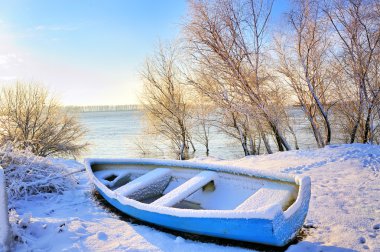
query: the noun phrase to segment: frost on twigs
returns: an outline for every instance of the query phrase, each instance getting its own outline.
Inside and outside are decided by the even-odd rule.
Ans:
[[[74,177],[66,172],[63,166],[53,162],[48,158],[36,156],[29,150],[20,150],[15,143],[8,143],[1,147],[0,148],[0,164],[4,169],[5,174],[7,191],[10,203],[14,200],[21,199],[26,199],[30,196],[40,194],[61,193],[74,185],[75,181]]]

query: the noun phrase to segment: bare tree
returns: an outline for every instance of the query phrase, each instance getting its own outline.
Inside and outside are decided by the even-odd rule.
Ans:
[[[189,145],[193,146],[190,136],[190,127],[189,123],[190,117],[190,109],[185,99],[184,86],[181,80],[180,72],[176,63],[178,59],[178,53],[176,49],[173,45],[164,46],[160,43],[159,47],[154,56],[147,59],[142,72],[142,78],[144,82],[144,89],[141,99],[150,125],[155,129],[156,133],[166,137],[176,148],[179,154],[179,159],[186,159],[188,153]]]
[[[202,74],[200,75],[191,77],[191,84],[196,87],[200,95],[208,97],[214,104],[215,108],[215,116],[211,123],[222,132],[240,142],[245,156],[250,155],[258,154],[260,145],[256,145],[257,135],[254,131],[254,128],[260,128],[261,131],[266,142],[265,146],[266,146],[267,153],[272,153],[271,147],[264,131],[264,126],[260,123],[257,125],[253,125],[257,122],[250,119],[248,115],[236,109],[236,105],[235,98],[228,96],[229,92],[224,89],[223,94],[220,94],[218,90],[220,88],[212,76]],[[228,86],[224,87],[228,89]]]
[[[221,113],[220,120],[217,125],[222,132],[235,139],[240,142],[241,145],[244,152],[245,156],[252,155],[256,155],[260,153],[260,146],[261,140],[255,134],[250,125],[249,117],[246,115],[230,109],[222,110]],[[269,148],[268,153],[272,153],[270,147]],[[256,144],[258,140],[260,144]]]
[[[378,95],[372,78],[370,78],[370,72],[376,59],[375,55],[380,43],[380,20],[379,15],[380,3],[375,0],[334,0],[331,5],[326,7],[324,11],[331,23],[340,41],[340,49],[337,53],[337,59],[345,72],[347,79],[352,80],[355,90],[355,96],[345,97],[344,101],[353,103],[353,109],[351,115],[348,115],[347,122],[351,125],[349,134],[350,138],[349,142],[352,143],[357,139],[365,143],[368,142],[373,134],[373,127],[371,127],[375,110],[374,106],[378,100]],[[361,139],[358,138],[358,130],[362,129]]]
[[[291,31],[290,35],[284,40],[277,40],[277,52],[279,56],[279,64],[278,71],[285,76],[285,80],[293,90],[301,107],[310,123],[318,147],[323,147],[331,142],[332,129],[329,114],[331,107],[334,103],[331,99],[330,93],[331,87],[330,75],[331,77],[329,54],[330,44],[327,26],[327,22],[323,19],[322,12],[317,1],[312,0],[302,1],[299,0],[294,2],[294,7],[289,16]]]
[[[279,111],[266,93],[271,75],[264,62],[266,57],[264,52],[267,23],[272,9],[273,1],[256,1],[252,0],[236,1],[231,0],[221,1],[212,1],[192,0],[190,4],[190,20],[185,29],[190,49],[194,62],[193,71],[197,77],[202,76],[201,78],[189,78],[192,84],[211,98],[216,104],[226,109],[230,107],[232,113],[237,112],[246,115],[255,127],[261,137],[269,154],[271,152],[268,140],[266,136],[266,128],[269,128],[274,137],[280,151],[291,149],[284,135],[283,126],[273,111]],[[205,79],[209,80],[210,86],[204,83]]]
[[[292,135],[294,143],[294,148],[298,150],[299,148],[298,141],[296,133],[293,126],[297,123],[295,118],[292,114],[294,109],[292,105],[294,104],[294,100],[292,98],[291,90],[284,88],[284,82],[280,78],[282,77],[278,76],[272,80],[272,85],[268,86],[267,94],[272,98],[270,98],[271,103],[275,104],[273,107],[277,110],[270,112],[273,113],[275,118],[279,120],[281,125],[284,125],[284,131]],[[275,63],[272,64],[275,65]]]
[[[10,141],[18,143],[19,147],[24,149],[29,148],[31,152],[37,155],[42,156],[58,155],[59,156],[76,156],[83,152],[88,144],[81,141],[86,131],[73,115],[68,114],[57,101],[49,96],[47,89],[41,86],[32,83],[28,84],[18,82],[14,85],[2,88],[0,95],[0,123],[1,127],[0,134],[0,140],[2,144]]]

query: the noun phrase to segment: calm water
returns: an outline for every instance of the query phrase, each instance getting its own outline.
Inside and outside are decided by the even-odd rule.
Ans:
[[[156,137],[147,136],[144,132],[143,121],[143,115],[141,111],[111,111],[107,112],[86,112],[80,113],[79,118],[88,130],[86,139],[91,145],[88,151],[84,156],[87,157],[104,157],[127,158],[141,157],[170,158],[176,158],[171,154],[169,143],[163,139]],[[210,155],[216,157],[227,159],[243,157],[241,145],[235,140],[228,137],[214,128],[211,130],[210,149]],[[307,121],[303,119],[302,111],[295,110],[291,112],[297,122],[295,128],[298,138],[299,144],[302,149],[315,148],[315,142],[308,127]],[[196,149],[195,156],[200,157],[205,155],[205,148],[201,145],[196,143]],[[137,143],[149,150],[144,156]],[[292,142],[290,135],[288,140]]]

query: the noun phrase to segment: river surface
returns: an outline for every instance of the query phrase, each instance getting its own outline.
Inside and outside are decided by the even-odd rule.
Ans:
[[[83,157],[103,157],[126,158],[146,157],[161,158],[176,158],[171,149],[170,144],[164,139],[158,137],[154,137],[145,133],[143,112],[138,110],[133,111],[117,111],[85,112],[79,113],[79,119],[88,131],[85,140],[90,143],[90,147]],[[240,158],[244,156],[241,146],[238,142],[222,133],[217,128],[212,128],[210,139],[210,156],[226,159]],[[296,109],[290,112],[295,121],[295,129],[299,143],[300,149],[310,149],[316,147],[315,141],[310,130],[306,119],[304,119],[302,111]],[[201,157],[205,156],[205,148],[201,144],[196,143],[197,150],[194,154],[195,157]],[[293,145],[292,135],[288,135],[289,140]]]

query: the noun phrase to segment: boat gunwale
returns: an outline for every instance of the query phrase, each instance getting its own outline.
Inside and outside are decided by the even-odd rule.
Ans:
[[[85,158],[84,163],[87,171],[90,176],[90,180],[94,183],[96,187],[109,197],[117,200],[122,204],[131,206],[139,209],[145,211],[153,212],[166,215],[170,215],[179,217],[210,218],[221,219],[219,218],[236,219],[267,219],[272,220],[279,217],[284,220],[288,219],[300,209],[303,201],[303,197],[305,193],[310,193],[310,178],[306,176],[302,176],[276,173],[276,174],[243,167],[194,162],[188,161],[153,159],[142,158],[138,159],[118,159],[96,158]],[[184,209],[162,206],[155,206],[137,201],[123,196],[116,193],[103,184],[93,173],[92,166],[97,164],[100,165],[112,164],[110,165],[153,165],[192,169],[206,170],[233,174],[234,175],[242,175],[264,179],[294,184],[298,186],[297,198],[287,210],[283,211],[279,204],[275,204],[260,208],[251,210],[238,210],[233,209],[225,210],[200,210]]]

